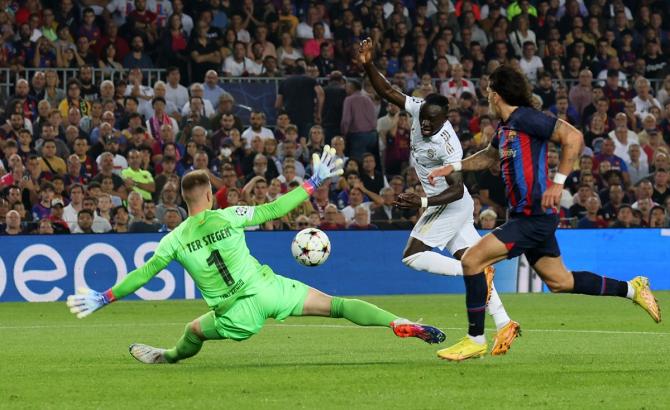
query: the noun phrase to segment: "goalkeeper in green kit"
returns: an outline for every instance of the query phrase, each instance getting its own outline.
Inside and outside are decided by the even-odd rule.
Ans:
[[[300,282],[275,274],[269,266],[260,264],[250,253],[245,241],[244,227],[257,225],[283,216],[302,203],[327,179],[342,173],[341,161],[335,159],[335,149],[325,146],[321,158],[314,154],[312,177],[301,186],[268,204],[254,207],[240,206],[212,211],[213,197],[209,177],[204,171],[194,171],[184,176],[182,183],[182,196],[188,205],[189,217],[175,229],[162,238],[153,255],[146,264],[132,272],[119,283],[103,293],[84,288],[66,299],[71,312],[82,318],[105,306],[138,290],[175,259],[188,271],[209,307],[210,311],[186,325],[184,333],[172,349],[161,349],[141,344],[130,345],[130,354],[144,364],[174,363],[197,354],[206,340],[230,339],[239,341],[247,339],[260,331],[268,317],[282,320],[290,316],[322,316],[347,319],[361,326],[389,326],[398,337],[417,337],[429,343],[439,343],[445,340],[445,334],[437,328],[408,321],[364,301],[329,296]]]

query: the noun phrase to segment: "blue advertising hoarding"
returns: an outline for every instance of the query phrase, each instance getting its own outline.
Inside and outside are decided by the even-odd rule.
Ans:
[[[107,289],[150,257],[161,238],[161,234],[82,235],[63,236],[33,236],[4,237],[0,238],[0,301],[48,301],[63,300],[78,287],[85,286],[101,291]],[[413,271],[401,264],[401,257],[408,235],[407,231],[328,232],[333,250],[328,261],[322,266],[309,268],[298,265],[290,255],[290,242],[295,232],[249,232],[247,242],[252,254],[279,274],[297,279],[331,294],[346,295],[460,293],[464,290],[461,277],[448,277]],[[670,277],[664,273],[670,251],[670,230],[649,229],[631,230],[558,230],[559,243],[568,267],[583,270],[589,270],[620,279],[627,279],[640,274],[649,276],[655,289],[670,289]],[[178,263],[172,263],[129,299],[151,300],[197,298],[199,294],[188,274]],[[517,262],[513,260],[497,263],[496,286],[500,292],[516,292]]]

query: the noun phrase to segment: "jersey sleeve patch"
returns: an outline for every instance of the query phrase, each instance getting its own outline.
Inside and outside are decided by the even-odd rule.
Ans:
[[[253,215],[253,210],[251,207],[245,206],[239,206],[235,208],[235,214],[240,217],[246,217],[247,219],[251,219]]]

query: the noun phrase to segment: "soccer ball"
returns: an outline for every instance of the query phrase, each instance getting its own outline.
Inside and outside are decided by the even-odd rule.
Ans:
[[[331,250],[329,237],[322,231],[315,228],[307,228],[297,233],[292,242],[291,246],[291,250],[294,257],[299,263],[305,266],[317,266],[323,264],[328,258]]]

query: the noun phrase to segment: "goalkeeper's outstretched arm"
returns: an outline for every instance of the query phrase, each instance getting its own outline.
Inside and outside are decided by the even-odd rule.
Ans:
[[[152,278],[166,267],[172,259],[169,255],[165,248],[166,246],[162,240],[152,257],[142,266],[132,271],[121,281],[108,290],[101,293],[87,288],[83,288],[77,289],[77,293],[68,297],[67,304],[71,312],[77,315],[78,318],[83,318],[87,316],[106,305],[133,293],[143,286]]]

